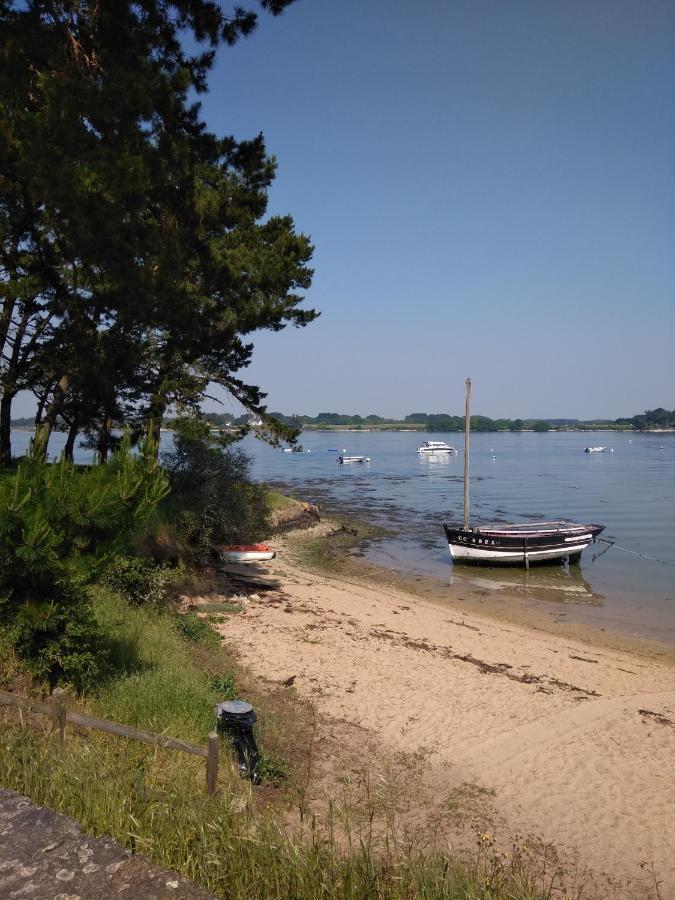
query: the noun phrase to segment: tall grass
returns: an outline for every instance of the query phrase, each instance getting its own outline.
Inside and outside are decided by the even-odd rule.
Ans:
[[[240,781],[228,763],[227,748],[223,748],[219,797],[211,798],[204,793],[204,760],[94,732],[78,733],[70,727],[64,748],[41,727],[23,727],[7,718],[0,740],[0,784],[26,794],[34,801],[75,817],[89,833],[111,835],[134,852],[141,852],[163,866],[180,871],[221,896],[245,900],[283,898],[302,900],[363,900],[367,898],[489,900],[538,900],[545,895],[535,887],[518,855],[508,862],[481,850],[470,864],[415,841],[398,837],[394,822],[381,829],[363,828],[335,814],[330,803],[323,818],[306,818],[306,811],[259,803],[260,790]],[[115,668],[94,695],[80,699],[80,705],[101,715],[202,743],[213,722],[213,703],[226,692],[235,693],[231,661],[222,649],[198,630],[189,641],[171,615],[131,607],[110,591],[99,591],[95,603],[97,614],[112,642]],[[260,736],[264,747],[268,739],[274,747],[275,729],[271,727]]]

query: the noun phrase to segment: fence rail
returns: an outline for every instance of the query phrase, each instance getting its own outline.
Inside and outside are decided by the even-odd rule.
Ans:
[[[13,693],[0,690],[0,705],[15,707],[28,712],[47,716],[53,719],[60,734],[60,743],[64,744],[66,726],[68,722],[81,727],[98,730],[161,747],[199,756],[206,759],[206,780],[207,792],[211,795],[216,793],[218,772],[218,732],[210,732],[206,747],[191,744],[181,740],[108,720],[95,717],[72,710],[67,710],[64,691],[58,688],[53,691],[49,702],[42,702]]]

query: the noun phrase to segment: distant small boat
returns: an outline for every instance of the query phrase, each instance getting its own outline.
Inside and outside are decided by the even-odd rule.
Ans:
[[[276,551],[265,544],[254,544],[250,545],[217,545],[213,548],[215,553],[221,562],[253,562],[270,560],[276,558]]]
[[[337,460],[339,464],[350,463],[359,463],[370,462],[370,458],[362,456],[352,456],[340,455]]]
[[[586,447],[584,452],[589,453],[596,453],[603,452],[607,450],[607,446],[595,446],[591,447]]]
[[[425,441],[417,448],[417,452],[422,454],[433,453],[447,453],[456,454],[457,450],[453,447],[445,442],[441,441]]]

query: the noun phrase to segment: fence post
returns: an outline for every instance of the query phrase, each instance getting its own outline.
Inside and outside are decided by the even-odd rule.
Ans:
[[[211,796],[215,795],[217,787],[218,769],[218,764],[219,760],[218,753],[218,733],[214,731],[209,734],[208,740],[207,751],[206,782],[207,784],[207,793]]]
[[[65,694],[62,688],[55,688],[51,696],[52,715],[59,729],[60,737],[60,744],[63,745],[65,741],[66,715]]]

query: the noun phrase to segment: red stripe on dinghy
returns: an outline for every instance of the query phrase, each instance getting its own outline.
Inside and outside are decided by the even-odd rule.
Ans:
[[[272,548],[264,544],[255,544],[253,545],[217,545],[213,548],[219,552],[272,552]]]

